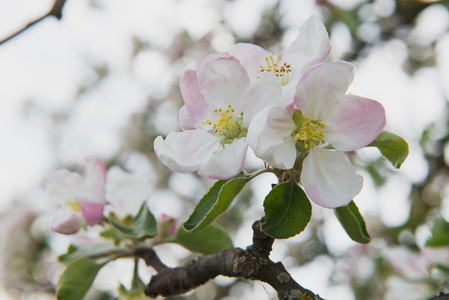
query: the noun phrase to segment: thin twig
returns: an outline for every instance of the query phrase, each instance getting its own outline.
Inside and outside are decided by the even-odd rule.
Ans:
[[[57,18],[59,21],[62,17],[62,9],[66,2],[66,0],[55,0],[55,1],[51,9],[46,14],[39,18],[29,23],[24,27],[18,31],[0,41],[0,45],[1,45],[6,42],[17,36],[34,25],[38,23],[49,16],[53,16]]]

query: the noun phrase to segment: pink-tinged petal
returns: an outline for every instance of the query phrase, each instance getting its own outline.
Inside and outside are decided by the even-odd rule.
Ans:
[[[86,159],[86,164],[85,169],[86,167],[85,180],[86,182],[91,183],[95,185],[99,185],[104,186],[104,185],[106,181],[106,175],[107,171],[105,166],[103,162],[99,159],[95,157],[89,157],[87,158]]]
[[[324,25],[319,18],[315,16],[311,16],[300,26],[298,35],[294,42],[283,52],[281,63],[285,62],[291,65],[292,72],[291,76],[295,77],[301,74],[303,74],[314,65],[323,61],[327,58],[331,48],[327,31]]]
[[[243,126],[247,127],[251,121],[254,116],[262,109],[269,106],[276,105],[280,104],[280,96],[282,95],[282,91],[280,82],[277,77],[271,76],[262,76],[261,78],[251,83],[250,87],[246,93],[244,99],[243,99],[241,108],[244,113],[243,116]]]
[[[104,203],[93,202],[85,199],[80,199],[78,200],[82,214],[88,225],[91,226],[98,224],[102,219],[103,217]]]
[[[52,231],[63,234],[73,234],[79,231],[83,220],[81,213],[72,210],[68,208],[62,208],[55,213],[50,222],[50,227]]]
[[[334,109],[324,122],[326,127],[324,132],[326,141],[336,148],[343,151],[351,151],[366,146],[376,139],[383,129],[386,122],[385,111],[382,105],[378,101],[351,95],[346,95],[340,105]]]
[[[143,202],[147,200],[149,192],[149,184],[145,179],[136,174],[133,174],[126,172],[119,167],[113,166],[108,171],[106,187],[106,198],[111,205],[114,213],[121,218],[129,215],[136,216]]]
[[[234,177],[242,171],[244,162],[246,155],[248,145],[247,140],[244,136],[244,138],[236,139],[230,144],[225,144],[223,148],[222,146],[213,153],[213,157],[209,160],[199,169],[198,173],[203,176],[213,179],[226,179]]]
[[[179,114],[179,118],[180,126],[183,131],[191,130],[195,129],[195,126],[192,121],[191,118],[190,114],[185,105],[183,105],[180,109]]]
[[[76,199],[85,199],[91,202],[95,202],[103,206],[106,201],[105,200],[104,188],[106,179],[106,168],[104,164],[100,159],[94,157],[90,157],[86,159],[86,172],[83,185],[80,189],[76,191],[75,196]]]
[[[289,169],[293,167],[297,154],[295,146],[296,142],[291,135],[296,128],[292,120],[292,112],[280,106],[272,106],[263,109],[254,117],[249,127],[247,136],[249,145],[253,150],[256,156],[264,160],[274,167],[282,169]]]
[[[212,158],[213,152],[220,147],[220,138],[208,132],[197,129],[181,132],[172,132],[167,136],[165,140],[160,136],[157,137],[154,142],[154,149],[160,160],[171,169],[178,172],[191,172],[197,170],[206,162]]]
[[[204,95],[200,92],[198,83],[197,72],[193,70],[186,70],[183,75],[180,81],[180,87],[184,102],[190,117],[191,122],[193,123],[196,128],[204,129],[204,125],[200,123],[207,120],[211,117],[210,116],[207,104],[204,98]]]
[[[47,176],[45,183],[45,188],[48,195],[50,199],[57,203],[61,204],[65,204],[69,199],[74,199],[76,191],[82,186],[84,180],[80,174],[63,169],[52,172],[52,173]]]
[[[327,115],[339,105],[353,79],[354,66],[350,63],[341,61],[336,61],[329,63],[322,63],[311,69],[302,77],[297,86],[295,96],[295,106],[302,111],[304,116],[315,120],[326,120]]]
[[[216,108],[226,109],[230,103],[234,107],[237,112],[242,112],[239,108],[244,93],[247,89],[250,81],[245,70],[238,60],[232,56],[221,54],[210,54],[203,58],[200,62],[197,69],[197,73],[199,88],[200,92],[204,95],[205,99],[209,106],[209,112]]]
[[[253,44],[243,43],[239,43],[232,46],[229,50],[229,54],[237,58],[243,66],[247,72],[250,79],[255,81],[260,74],[261,69],[260,66],[267,68],[265,58],[268,57],[273,56],[272,52],[267,51],[259,46]]]
[[[301,181],[307,194],[311,200],[322,207],[333,208],[345,206],[361,191],[363,184],[363,177],[356,173],[350,162],[346,158],[342,152],[337,150],[327,150],[316,147],[311,149],[303,164],[303,169],[301,175]]]

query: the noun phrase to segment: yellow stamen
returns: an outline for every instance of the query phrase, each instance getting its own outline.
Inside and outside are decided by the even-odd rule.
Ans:
[[[286,63],[285,63],[279,67],[279,64],[281,59],[281,55],[278,55],[277,59],[276,60],[272,57],[274,56],[265,57],[266,62],[267,64],[267,68],[261,65],[259,66],[261,70],[259,71],[262,72],[270,72],[281,78],[282,85],[286,85],[290,80],[289,75],[291,72],[291,65]]]
[[[80,212],[80,207],[78,202],[74,199],[68,199],[65,203],[69,208],[76,212]]]
[[[298,133],[293,137],[297,140],[304,142],[304,148],[306,149],[313,148],[317,145],[325,143],[323,131],[324,132],[325,125],[319,121],[310,119],[308,118],[304,118],[304,122]]]

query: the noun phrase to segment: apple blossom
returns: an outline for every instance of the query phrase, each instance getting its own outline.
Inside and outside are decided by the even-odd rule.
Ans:
[[[64,234],[72,234],[77,232],[80,228],[84,220],[91,226],[97,224],[102,220],[105,201],[104,187],[106,178],[106,169],[102,161],[96,158],[88,158],[86,161],[84,178],[81,174],[64,169],[58,170],[50,174],[47,178],[45,184],[46,190],[49,198],[62,206],[53,216],[50,226],[53,231]]]
[[[311,69],[302,77],[297,86],[294,97],[294,106],[285,107],[277,106],[266,107],[255,116],[248,132],[248,143],[257,156],[263,159],[276,168],[287,170],[293,168],[299,155],[303,161],[300,179],[305,190],[312,201],[324,207],[333,208],[346,205],[360,192],[363,182],[363,178],[357,174],[342,151],[351,151],[365,146],[372,142],[381,132],[385,124],[385,112],[383,106],[376,101],[352,95],[345,95],[348,88],[353,78],[353,65],[342,61],[328,63],[321,63]]]
[[[257,80],[261,73],[267,73],[280,79],[283,89],[283,93],[282,100],[287,104],[291,101],[297,84],[301,76],[309,69],[316,64],[324,61],[327,57],[331,49],[328,34],[324,25],[319,18],[315,16],[311,16],[300,26],[298,35],[291,45],[278,54],[274,54],[254,44],[242,43],[233,45],[229,50],[229,54],[234,56],[239,60],[246,70],[251,80]]]
[[[136,174],[133,174],[126,172],[117,166],[112,166],[107,173],[107,180],[105,188],[106,196],[109,206],[108,206],[111,211],[120,218],[124,218],[128,215],[132,216],[136,216],[141,207],[143,202],[147,200],[149,192],[149,184],[145,179]]]
[[[197,70],[188,70],[183,74],[180,85],[185,105],[180,111],[180,121],[183,132],[173,132],[168,135],[165,140],[160,136],[154,140],[154,150],[162,162],[174,171],[185,172],[198,171],[200,175],[214,179],[226,179],[237,175],[242,169],[248,146],[246,137],[248,128],[253,116],[263,108],[278,103],[281,89],[276,79],[271,77],[262,80],[251,82],[246,71],[235,57],[223,54],[210,54],[203,58],[199,63]]]

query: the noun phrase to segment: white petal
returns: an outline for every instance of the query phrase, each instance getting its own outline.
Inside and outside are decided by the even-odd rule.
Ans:
[[[192,121],[191,118],[189,111],[187,109],[186,105],[183,105],[180,109],[179,114],[179,118],[180,126],[183,131],[195,129],[195,126]]]
[[[291,135],[296,127],[292,120],[292,112],[280,106],[272,106],[263,109],[254,117],[248,130],[248,143],[253,150],[256,156],[264,160],[274,167],[282,169],[289,169],[293,167],[297,154],[295,146],[296,142]]]
[[[89,202],[93,202],[99,204],[104,205],[105,202],[104,187],[106,180],[106,168],[104,164],[100,159],[94,157],[86,158],[85,173],[84,182],[81,188],[76,191],[75,196],[78,200],[82,199]]]
[[[50,228],[54,231],[63,234],[72,234],[76,233],[80,229],[83,219],[83,218],[80,212],[76,212],[68,208],[62,208],[55,213],[50,223]]]
[[[165,140],[160,136],[157,137],[154,142],[154,149],[159,158],[166,166],[175,171],[180,172],[191,172],[197,170],[206,162],[212,158],[214,151],[220,147],[220,139],[214,135],[208,132],[196,129],[182,132],[173,132],[168,135]]]
[[[297,86],[295,96],[295,106],[301,110],[304,116],[312,119],[325,121],[330,112],[336,108],[340,103],[353,79],[353,71],[354,67],[351,63],[339,61],[328,63],[322,63],[311,69],[302,77]]]
[[[315,16],[312,16],[300,26],[298,35],[294,42],[283,52],[281,63],[285,62],[291,65],[292,72],[291,76],[296,77],[306,72],[312,66],[325,60],[330,51],[329,37],[325,27],[319,18]]]
[[[50,199],[57,203],[64,204],[70,199],[74,200],[76,191],[81,187],[84,181],[82,177],[79,173],[71,172],[65,169],[54,171],[54,172],[47,176],[45,183],[45,188]]]
[[[244,136],[244,138],[236,139],[230,144],[225,144],[224,147],[221,147],[213,153],[213,157],[206,163],[200,168],[198,173],[203,176],[213,179],[226,179],[234,177],[242,171],[248,145],[247,140]]]
[[[267,57],[274,56],[271,52],[267,51],[259,46],[251,44],[245,43],[239,43],[232,46],[229,50],[229,54],[236,57],[240,62],[246,70],[251,80],[256,80],[259,75],[261,70],[260,65],[267,67],[265,59]]]
[[[372,142],[381,132],[384,127],[386,122],[385,111],[382,105],[377,101],[352,95],[347,95],[341,103],[326,119],[324,132],[326,141],[337,149],[344,151],[351,151],[365,146]]]
[[[334,208],[347,205],[361,190],[363,183],[363,177],[357,174],[349,161],[345,157],[342,151],[334,150],[327,150],[316,147],[310,150],[309,154],[304,161],[301,177],[301,181],[309,198],[319,205],[328,208]]]
[[[216,109],[227,109],[229,104],[238,110],[236,106],[240,105],[243,96],[249,85],[249,79],[245,70],[238,60],[232,56],[221,54],[209,54],[201,60],[198,66],[197,71],[198,82],[200,91],[204,96],[210,110]]]
[[[243,113],[243,124],[246,128],[250,123],[252,118],[262,109],[269,106],[281,104],[280,103],[282,92],[281,86],[280,82],[277,77],[271,76],[262,76],[258,80],[254,81],[246,93],[242,102],[241,110]]]
[[[149,192],[149,184],[145,179],[136,174],[133,174],[126,172],[117,166],[113,166],[108,171],[106,189],[106,197],[109,203],[112,205],[112,209],[115,214],[121,218],[128,215],[135,216],[138,212],[143,202],[147,200]]]

